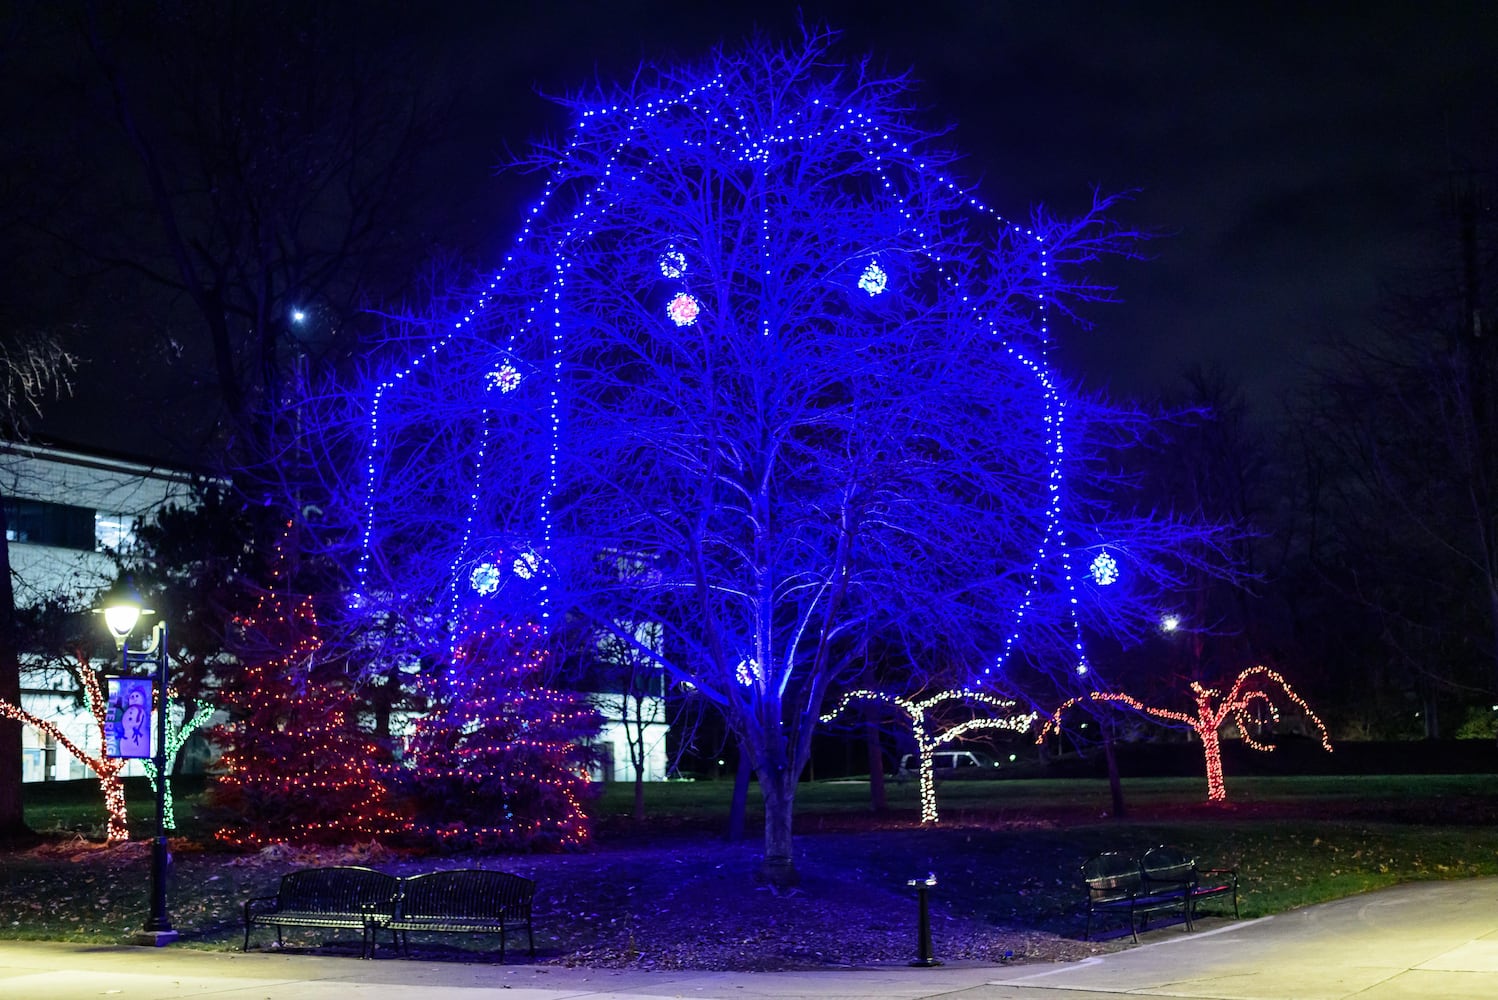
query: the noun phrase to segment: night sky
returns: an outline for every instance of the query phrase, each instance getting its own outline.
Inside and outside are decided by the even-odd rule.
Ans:
[[[1490,189],[1498,163],[1498,5],[1483,3],[1126,3],[833,2],[747,6],[612,0],[596,3],[434,3],[418,42],[434,73],[462,79],[453,135],[432,160],[425,183],[437,239],[470,255],[475,270],[490,266],[540,182],[536,176],[496,175],[493,167],[540,135],[559,133],[567,119],[543,97],[626,76],[640,60],[676,62],[761,29],[780,39],[795,37],[797,18],[841,29],[848,58],[869,52],[891,69],[910,68],[931,125],[952,125],[948,143],[966,156],[961,169],[1004,214],[1024,219],[1038,203],[1063,216],[1083,211],[1094,191],[1136,193],[1114,216],[1160,236],[1141,248],[1150,259],[1109,265],[1101,271],[1124,302],[1091,309],[1092,330],[1065,330],[1062,367],[1091,385],[1124,397],[1151,394],[1194,364],[1220,368],[1240,380],[1261,413],[1271,414],[1329,334],[1355,335],[1373,320],[1380,285],[1454,252],[1451,185],[1470,171]],[[81,383],[83,399],[56,407],[53,424],[75,441],[87,433],[83,419],[107,387],[109,345],[101,343]],[[4,294],[23,297],[55,285],[7,283]],[[24,315],[46,317],[48,302],[37,300]]]

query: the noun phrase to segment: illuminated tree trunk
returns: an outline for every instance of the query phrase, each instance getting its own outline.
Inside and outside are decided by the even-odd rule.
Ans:
[[[1116,748],[1111,721],[1099,720],[1103,738],[1104,753],[1107,769],[1113,818],[1122,818],[1126,813],[1126,805],[1123,795],[1120,772],[1118,766]]]
[[[874,705],[866,705],[865,732],[865,739],[870,778],[870,788],[871,810],[876,813],[883,813],[888,809],[883,767],[883,760]]]
[[[1221,758],[1220,735],[1216,728],[1203,728],[1198,730],[1202,743],[1208,787],[1208,797],[1210,801],[1219,802],[1226,801],[1227,797]]]
[[[751,753],[741,742],[738,748],[738,762],[736,768],[726,835],[726,839],[733,841],[741,840],[744,835],[748,788],[753,772]]]
[[[759,771],[765,809],[763,875],[767,880],[776,885],[794,884],[796,877],[794,868],[792,831],[797,775],[782,763]]]
[[[1213,691],[1197,685],[1194,688],[1197,706],[1194,728],[1202,740],[1209,800],[1215,802],[1221,802],[1227,799],[1221,757],[1220,730],[1227,713],[1234,705],[1233,698],[1226,699],[1215,711],[1212,704]],[[1237,694],[1236,687],[1233,694]]]
[[[83,662],[81,675],[86,704],[99,731],[100,749],[98,754],[91,755],[71,741],[55,724],[26,712],[17,705],[0,699],[0,717],[26,725],[51,738],[94,772],[105,801],[107,819],[106,840],[112,844],[129,840],[124,792],[119,773],[125,765],[125,759],[108,757],[105,752],[107,709],[103,692],[96,673]]]
[[[923,746],[918,753],[918,783],[921,811],[921,824],[938,822],[933,762],[930,751]]]
[[[163,825],[165,829],[172,830],[176,829],[173,787],[171,777],[176,773],[181,749],[191,734],[205,725],[212,716],[215,710],[211,704],[203,703],[193,712],[185,712],[181,725],[174,724],[169,711],[167,715],[167,776],[162,800],[163,808]],[[154,760],[147,760],[143,763],[151,788],[155,792],[158,777]]]

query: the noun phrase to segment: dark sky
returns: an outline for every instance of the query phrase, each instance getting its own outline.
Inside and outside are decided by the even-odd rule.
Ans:
[[[1127,225],[1162,234],[1143,248],[1151,259],[1106,268],[1124,303],[1092,310],[1093,329],[1066,331],[1063,365],[1092,385],[1123,395],[1149,394],[1193,364],[1215,366],[1238,378],[1266,413],[1306,364],[1319,337],[1362,329],[1372,316],[1380,283],[1455,247],[1448,197],[1453,177],[1473,168],[1489,183],[1498,164],[1498,5],[1486,3],[1272,3],[960,2],[941,0],[739,5],[608,0],[594,3],[431,3],[420,41],[433,73],[466,74],[455,134],[430,180],[447,243],[489,257],[512,232],[537,177],[494,176],[493,166],[566,120],[541,97],[627,75],[641,59],[672,62],[759,29],[792,38],[798,18],[843,30],[848,56],[869,52],[890,67],[911,69],[932,124],[954,126],[950,138],[986,201],[1015,218],[1041,203],[1062,216],[1083,210],[1094,190],[1137,193],[1114,214]]]

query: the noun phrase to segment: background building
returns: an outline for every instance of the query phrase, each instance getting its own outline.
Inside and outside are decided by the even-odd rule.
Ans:
[[[6,536],[17,608],[53,602],[66,607],[87,608],[114,581],[117,572],[113,554],[132,540],[136,526],[170,503],[191,503],[193,483],[202,477],[186,471],[47,445],[0,441],[0,496],[5,504]],[[89,753],[99,749],[100,734],[85,706],[80,703],[75,682],[53,655],[33,651],[22,658],[22,708],[57,725]],[[49,738],[23,726],[23,781],[67,780],[88,777],[90,770]],[[143,774],[140,761],[131,761],[125,774]]]

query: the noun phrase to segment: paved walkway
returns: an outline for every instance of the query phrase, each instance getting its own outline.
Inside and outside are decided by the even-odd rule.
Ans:
[[[1192,1000],[1478,1000],[1498,996],[1498,878],[1407,885],[1259,920],[1229,923],[1187,934],[1179,925],[1151,932],[1149,942],[1125,952],[1065,965],[996,967],[961,965],[916,970],[905,966],[801,973],[680,973],[569,969],[545,966],[461,964],[261,953],[236,953],[0,941],[0,997],[11,1000],[211,998],[215,1000],[331,1000],[348,997],[375,1000],[484,1000],[646,1000],[652,998],[775,1000],[1116,1000],[1120,995],[1188,998]]]

